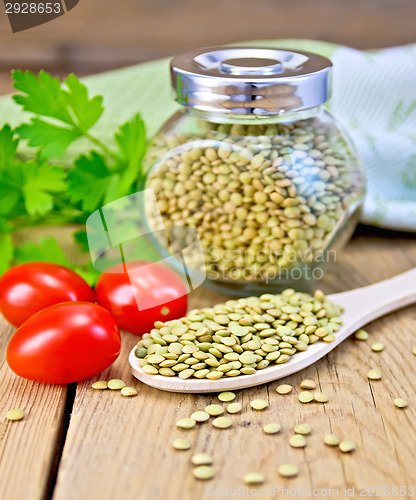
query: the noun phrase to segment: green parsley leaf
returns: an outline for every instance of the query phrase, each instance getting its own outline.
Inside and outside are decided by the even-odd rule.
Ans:
[[[95,96],[89,100],[87,87],[81,83],[73,73],[63,80],[69,89],[68,91],[63,91],[65,102],[75,117],[77,126],[81,130],[86,131],[90,129],[98,120],[102,114],[104,109],[102,105],[103,100],[103,96]]]
[[[117,165],[111,168],[107,166],[105,157],[93,151],[90,156],[81,156],[75,162],[74,168],[69,171],[70,185],[69,193],[70,197],[73,202],[80,202],[83,210],[91,212],[110,202],[127,195],[131,193],[131,187],[137,175],[137,170],[133,175],[131,171],[122,165]]]
[[[65,103],[60,81],[58,77],[53,78],[50,74],[41,70],[37,76],[29,70],[27,71],[17,70],[12,72],[12,77],[14,82],[13,86],[24,95],[14,95],[13,98],[16,103],[22,106],[24,110],[38,115],[53,118],[73,126],[74,122]]]
[[[91,262],[84,266],[75,266],[69,261],[57,240],[53,237],[44,237],[39,239],[37,243],[27,242],[20,247],[16,248],[15,255],[16,262],[19,264],[37,261],[50,262],[64,266],[74,270],[78,274],[82,277],[91,285],[93,285],[98,277],[99,273],[94,269]]]
[[[10,266],[11,262],[13,258],[13,243],[10,234],[6,233],[4,234],[0,234],[0,274],[4,273]]]
[[[71,143],[78,138],[82,136],[82,132],[76,128],[67,128],[57,126],[37,118],[32,118],[30,123],[20,125],[16,130],[19,135],[22,139],[28,139],[30,147],[43,147],[42,153],[45,158],[59,158],[63,156]]]
[[[80,156],[75,162],[74,168],[70,170],[69,174],[70,184],[70,189],[69,193],[70,197],[73,202],[81,202],[83,210],[89,211],[93,211],[101,206],[106,197],[106,193],[108,189],[112,174],[108,169],[104,157],[96,152],[92,152],[90,156]]]
[[[72,267],[69,261],[66,257],[60,245],[54,237],[43,237],[38,240],[37,244],[33,242],[29,241],[18,247],[15,252],[15,257],[18,264],[37,261],[46,262],[50,262],[68,267]]]
[[[25,111],[31,112],[39,116],[31,119],[30,123],[23,124],[16,130],[22,139],[28,139],[30,147],[43,147],[43,155],[47,158],[62,157],[71,143],[80,137],[87,135],[89,129],[97,122],[103,111],[102,96],[96,96],[90,99],[86,86],[80,83],[76,76],[72,74],[67,77],[62,84],[58,78],[54,78],[44,71],[39,72],[38,77],[29,71],[13,71],[14,87],[23,93],[13,96],[14,101],[21,105]],[[43,117],[59,121],[61,125],[50,120],[46,121],[38,117]],[[66,84],[67,90],[62,85]]]
[[[121,126],[114,136],[119,148],[119,155],[122,160],[128,164],[136,167],[140,165],[146,151],[147,146],[145,125],[140,114],[136,114],[132,119]]]
[[[14,132],[11,128],[7,123],[0,131],[0,170],[7,170],[15,160],[16,151],[18,143],[18,139],[14,139]]]
[[[67,185],[65,181],[66,177],[66,172],[63,167],[56,166],[52,166],[44,162],[36,160],[30,160],[27,162],[16,162],[8,173],[4,172],[0,177],[0,196],[2,192],[6,197],[0,204],[0,214],[7,208],[7,202],[10,208],[4,213],[10,213],[11,209],[20,201],[29,215],[33,216],[40,215],[44,215],[52,209],[54,205],[54,194],[61,193],[66,191]]]

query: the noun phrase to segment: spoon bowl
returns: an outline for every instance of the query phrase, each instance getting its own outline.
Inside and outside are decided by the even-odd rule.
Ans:
[[[307,350],[293,355],[287,363],[269,366],[250,375],[241,375],[234,377],[224,377],[217,380],[199,379],[181,379],[177,377],[168,377],[160,375],[149,375],[144,373],[134,352],[135,348],[130,352],[129,359],[133,375],[147,385],[166,391],[188,393],[206,393],[240,389],[259,385],[282,378],[297,372],[311,365],[327,354],[349,336],[367,323],[398,309],[405,307],[416,302],[416,268],[395,277],[375,284],[345,292],[329,295],[328,298],[334,303],[342,306],[346,309],[342,315],[343,323],[339,331],[335,333],[335,341],[330,343],[320,341],[308,346]]]

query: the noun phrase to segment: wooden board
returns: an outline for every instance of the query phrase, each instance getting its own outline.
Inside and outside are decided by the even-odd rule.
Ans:
[[[67,388],[63,386],[53,386],[31,382],[20,378],[11,371],[5,360],[6,349],[8,341],[14,330],[4,319],[0,317],[0,498],[7,500],[38,500],[43,499],[55,472],[56,458],[60,456],[60,450],[63,427]],[[13,408],[21,408],[25,413],[24,420],[17,422],[12,422],[5,419],[6,412]]]
[[[373,48],[410,43],[415,41],[414,21],[416,14],[416,3],[412,0],[315,0],[298,0],[291,2],[284,0],[212,0],[208,2],[187,0],[82,0],[73,10],[50,23],[23,32],[12,34],[5,12],[0,9],[0,73],[0,92],[10,91],[9,73],[12,68],[44,69],[59,75],[75,72],[80,76],[157,58],[169,56],[194,48],[248,40],[286,38],[310,38],[348,45],[358,48]]]
[[[139,390],[139,397],[128,399],[112,391],[95,392],[90,388],[91,382],[79,383],[53,500],[124,498],[123,500],[163,498],[171,500],[191,500],[204,498],[208,488],[228,489],[241,487],[244,474],[258,470],[267,476],[267,486],[313,489],[338,489],[338,498],[353,498],[344,494],[344,487],[354,488],[357,498],[361,487],[410,486],[416,483],[416,458],[414,452],[416,437],[415,357],[411,350],[416,343],[416,308],[412,307],[379,320],[368,326],[371,339],[367,342],[347,340],[327,357],[300,373],[282,380],[296,387],[290,395],[280,396],[275,391],[278,382],[237,392],[237,400],[243,404],[243,413],[233,416],[233,427],[226,430],[213,429],[210,422],[199,425],[196,429],[186,431],[175,428],[176,421],[216,401],[216,396],[166,393],[140,384],[131,376],[127,360],[128,352],[138,339],[127,333],[123,339],[123,353],[113,367],[98,378],[121,378]],[[338,264],[325,287],[326,291],[337,291],[366,284],[392,276],[416,265],[416,240],[396,235],[385,239],[375,238],[374,233],[369,237],[362,236],[353,241],[339,258]],[[213,456],[216,475],[214,480],[204,483],[193,478],[190,458],[194,452],[208,452]],[[298,401],[299,383],[304,378],[313,378],[330,399],[328,403],[303,405]],[[290,448],[288,442],[294,424],[308,422],[314,427],[305,450]],[[356,441],[357,451],[349,456],[324,445],[322,439],[326,432],[336,432],[341,438]],[[191,307],[211,305],[225,298],[200,288],[191,298]],[[297,463],[300,469],[299,477],[285,481],[277,475],[277,467],[284,463]],[[187,436],[192,444],[192,450],[182,452],[173,450],[171,443],[174,438]],[[261,413],[252,411],[248,402],[256,397],[269,400],[269,408]],[[275,436],[266,436],[261,426],[274,420],[282,425],[282,432]],[[369,368],[381,367],[383,375],[382,381],[369,382],[365,376]],[[409,407],[404,410],[397,409],[392,402],[398,396],[408,399]],[[382,353],[371,352],[372,341],[382,341],[386,347]]]

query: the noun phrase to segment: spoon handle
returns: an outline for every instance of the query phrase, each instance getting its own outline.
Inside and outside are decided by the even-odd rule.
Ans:
[[[335,303],[345,306],[344,324],[349,330],[358,328],[376,319],[393,311],[407,306],[416,302],[416,268],[386,280],[364,287],[332,295],[331,298]]]

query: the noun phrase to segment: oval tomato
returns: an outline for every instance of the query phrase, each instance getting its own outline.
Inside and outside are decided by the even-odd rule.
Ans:
[[[63,266],[46,262],[32,262],[16,266],[5,272],[0,278],[0,311],[7,320],[15,326],[20,326],[30,317],[37,312],[49,306],[63,302],[78,301],[95,302],[93,290],[81,277],[71,270]]]
[[[110,268],[100,276],[96,284],[95,291],[97,302],[110,311],[116,320],[119,328],[137,334],[148,333],[154,326],[155,321],[166,321],[184,316],[187,309],[187,291],[179,276],[169,269],[159,264],[143,261],[128,262],[129,269],[126,273],[122,264],[118,264]]]
[[[98,374],[110,366],[118,357],[121,347],[120,333],[114,319],[109,312],[99,305],[85,302],[68,302],[49,307],[37,313],[27,320],[16,332],[11,339],[7,351],[7,361],[11,369],[18,375],[24,378],[37,381],[56,384],[66,384],[86,379]]]

